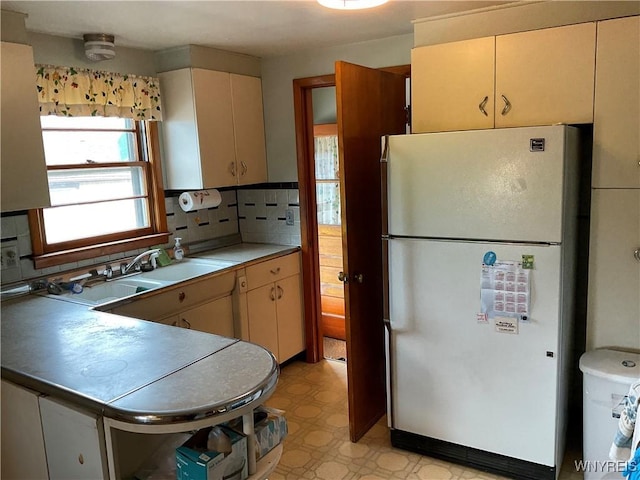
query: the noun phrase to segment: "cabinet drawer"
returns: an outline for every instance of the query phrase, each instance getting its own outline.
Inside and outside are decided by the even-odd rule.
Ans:
[[[246,272],[248,287],[249,290],[277,281],[300,272],[300,254],[297,252],[292,254],[280,257],[247,267]]]
[[[230,272],[215,276],[191,283],[187,283],[133,302],[113,309],[113,313],[142,319],[153,320],[164,318],[174,313],[186,310],[202,303],[230,295],[235,285],[235,272]]]

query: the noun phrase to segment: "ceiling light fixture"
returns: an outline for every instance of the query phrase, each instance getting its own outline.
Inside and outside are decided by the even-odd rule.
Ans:
[[[114,35],[99,33],[83,34],[85,54],[88,59],[94,61],[99,61],[111,59],[115,56],[114,39]]]
[[[370,8],[378,6],[385,4],[389,0],[317,0],[319,4],[328,8],[344,10],[354,10]]]

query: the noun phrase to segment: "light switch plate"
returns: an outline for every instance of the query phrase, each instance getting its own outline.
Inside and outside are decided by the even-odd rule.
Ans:
[[[294,214],[293,209],[286,209],[285,214],[285,221],[286,225],[291,226],[295,225],[294,224]]]
[[[1,269],[4,270],[13,269],[18,267],[19,258],[17,251],[17,246],[13,245],[9,246],[1,247]]]

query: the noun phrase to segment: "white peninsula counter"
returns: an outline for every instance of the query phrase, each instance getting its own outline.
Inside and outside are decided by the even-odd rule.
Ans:
[[[25,478],[31,472],[47,472],[50,478],[129,478],[145,457],[151,456],[155,448],[180,432],[189,432],[239,417],[243,417],[244,433],[253,435],[253,410],[267,399],[275,389],[279,371],[274,355],[260,346],[239,340],[91,310],[82,305],[31,295],[3,302],[1,327],[3,476],[12,470],[4,459],[14,457]],[[252,449],[253,442],[249,440],[249,470],[253,478],[264,478],[275,465],[281,452],[281,446],[256,465]],[[29,431],[30,424],[37,431]]]

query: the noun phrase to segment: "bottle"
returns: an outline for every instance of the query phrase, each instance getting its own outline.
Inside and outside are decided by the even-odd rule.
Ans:
[[[180,243],[181,239],[182,238],[178,237],[176,238],[175,239],[175,243],[173,251],[174,257],[175,260],[178,261],[182,260],[184,256],[184,251]]]

